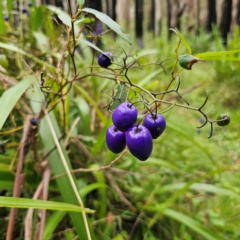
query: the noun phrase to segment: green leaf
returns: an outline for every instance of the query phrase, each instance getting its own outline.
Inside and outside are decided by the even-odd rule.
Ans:
[[[94,9],[88,8],[83,8],[82,11],[90,13],[96,16],[100,21],[104,23],[111,29],[124,39],[129,43],[131,44],[131,39],[129,34],[124,34],[121,30],[120,26],[108,16],[105,14]]]
[[[138,84],[138,85],[142,87],[143,86],[147,83],[154,77],[160,73],[163,72],[163,69],[159,68],[161,69],[159,69],[155,71],[154,71],[148,75],[145,75],[147,76],[143,78]]]
[[[14,0],[7,0],[7,4],[6,4],[8,11],[8,13],[11,13],[12,12],[13,4]]]
[[[17,102],[23,94],[30,86],[36,80],[35,77],[36,76],[28,76],[28,77],[21,81],[19,83],[5,91],[0,99],[0,129],[2,129],[3,125],[5,122],[10,113]]]
[[[52,151],[48,158],[48,161],[54,175],[60,175],[66,172],[65,167],[61,160],[59,151],[55,150],[53,151],[51,150],[55,148],[55,142],[52,135],[47,121],[46,117],[41,120],[39,128],[39,134],[45,150],[47,152]],[[54,179],[57,183],[58,189],[64,202],[70,203],[75,205],[79,204],[73,188],[71,183],[67,175]],[[77,233],[79,237],[83,240],[88,240],[87,231],[85,227],[83,215],[79,213],[75,212],[69,212],[69,215]],[[37,114],[39,109],[35,102],[43,102],[44,98],[43,94],[38,87],[33,86],[36,88],[31,89],[31,97],[35,100],[30,102],[33,110]],[[52,111],[49,115],[55,132],[58,139],[60,138],[61,134],[57,120]],[[60,145],[62,153],[70,171],[73,169],[71,165],[70,160],[61,140]],[[92,229],[90,224],[88,224],[92,239],[95,239]],[[74,182],[76,182],[74,175],[72,175]]]
[[[77,20],[74,22],[75,25],[81,23],[93,23],[95,20],[95,18],[85,18]]]
[[[68,13],[67,13],[59,8],[55,7],[57,6],[48,5],[47,8],[48,9],[58,16],[61,21],[68,26],[71,27],[71,18]]]
[[[190,228],[194,231],[203,236],[205,239],[210,240],[217,240],[222,239],[221,236],[217,235],[216,233],[209,230],[210,229],[206,227],[197,221],[184,214],[171,209],[165,209],[164,212],[165,215],[174,219],[184,224]]]
[[[4,2],[0,3],[0,33],[2,33],[6,32],[6,27],[4,22],[3,7],[3,3]]]
[[[38,200],[23,198],[8,197],[4,197],[0,196],[0,205],[1,207],[18,208],[29,208],[40,209],[57,210],[73,212],[82,212],[84,211],[88,213],[94,213],[94,210],[91,210],[87,208],[82,208],[76,205],[66,203],[51,201]]]
[[[11,44],[0,43],[0,48],[1,48],[11,51],[16,52],[20,54],[24,55],[28,57],[39,64],[46,67],[50,70],[51,70],[55,71],[55,67],[52,65],[46,62],[41,60],[19,48]]]
[[[182,35],[177,29],[169,29],[175,32],[177,34],[181,41],[185,46],[190,54],[192,54],[192,51],[190,46],[186,40]]]
[[[211,52],[199,53],[195,55],[196,57],[206,60],[219,60],[236,61],[240,61],[240,58],[234,57],[224,57],[227,55],[231,54],[240,53],[240,49],[236,49],[238,50],[225,51],[215,52]]]
[[[80,10],[83,6],[85,2],[85,0],[77,0],[77,1],[79,5]]]
[[[191,190],[201,192],[207,192],[209,193],[221,195],[238,199],[240,199],[240,194],[234,192],[228,189],[227,189],[210,184],[202,183],[193,183],[190,187],[189,185],[189,190]],[[160,192],[170,191],[174,191],[174,192],[184,187],[188,183],[184,182],[180,182],[182,183],[177,183],[165,185],[161,187]]]
[[[79,40],[80,44],[85,44],[90,47],[94,49],[103,54],[105,54],[103,51],[94,44],[86,40],[81,37],[77,40]]]
[[[125,84],[120,83],[116,85],[114,89],[114,97],[115,101],[111,104],[111,109],[115,109],[121,102],[126,101],[126,98],[127,100],[129,90],[128,89]]]
[[[51,216],[50,215],[47,219],[44,230],[44,235],[43,239],[51,239],[51,236],[58,225],[62,219],[66,214],[66,212],[62,211],[58,211],[54,212]]]
[[[98,116],[102,122],[103,123],[105,124],[107,120],[107,119],[104,115],[99,108],[97,103],[92,99],[88,92],[81,87],[80,86],[80,85],[75,84],[73,85],[76,90],[82,95],[82,97],[94,107]]]

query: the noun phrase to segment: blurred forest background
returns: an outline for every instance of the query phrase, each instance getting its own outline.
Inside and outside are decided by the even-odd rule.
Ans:
[[[107,23],[108,19],[104,16],[101,23],[97,14],[81,10],[75,19],[78,7],[75,1],[47,0],[24,1],[4,0],[0,3],[0,122],[0,196],[47,200],[70,203],[80,205],[61,160],[61,156],[51,130],[55,131],[62,152],[70,170],[77,190],[85,207],[95,210],[95,214],[87,214],[89,225],[81,213],[68,212],[60,207],[56,210],[47,210],[18,209],[17,215],[11,216],[11,209],[4,207],[0,208],[0,239],[17,240],[46,239],[155,240],[240,240],[240,190],[239,185],[240,171],[240,52],[240,0],[98,0],[76,1],[83,8],[93,8],[108,15],[120,25],[122,31],[132,37],[132,44],[127,43],[125,34],[118,35]],[[167,121],[167,128],[161,137],[155,141],[152,156],[145,162],[138,161],[127,150],[117,156],[107,149],[105,141],[106,130],[111,124],[111,113],[107,108],[118,81],[126,80],[119,68],[124,63],[131,64],[135,59],[139,60],[128,69],[127,76],[136,85],[152,92],[163,92],[171,81],[174,62],[178,64],[174,68],[179,74],[179,91],[194,109],[201,107],[208,91],[208,100],[204,108],[210,119],[216,119],[221,113],[227,113],[231,118],[230,124],[224,128],[213,123],[213,136],[208,138],[211,131],[209,124],[198,129],[205,121],[199,111],[178,107],[173,104],[186,104],[174,91],[166,94],[164,100],[173,103],[171,109],[163,104],[160,109]],[[215,51],[216,58],[194,64],[191,71],[181,69],[177,62],[177,55],[188,54],[186,46],[170,28],[178,29],[195,54]],[[109,69],[100,68],[97,64],[98,51],[111,51],[115,60]],[[28,120],[33,117],[40,121],[33,129]],[[87,237],[87,224],[92,238]],[[46,119],[49,114],[53,128]],[[10,104],[17,97],[16,104]],[[18,172],[19,161],[22,167]],[[0,206],[5,206],[1,199]]]
[[[128,32],[134,28],[136,36],[141,39],[143,37],[143,33],[147,31],[153,32],[156,37],[160,35],[162,27],[165,25],[169,28],[177,28],[179,31],[184,30],[191,31],[196,34],[200,29],[204,29],[207,33],[212,31],[212,25],[217,25],[226,45],[227,34],[236,27],[240,25],[240,0],[152,0],[148,1],[140,0],[91,0],[87,0],[84,5],[105,13],[115,21],[122,23],[121,27]],[[67,11],[68,6],[66,1],[56,0],[37,0],[35,5],[44,4],[48,4],[55,5],[64,9]],[[72,1],[74,6],[77,2]],[[171,32],[168,33],[170,38]]]

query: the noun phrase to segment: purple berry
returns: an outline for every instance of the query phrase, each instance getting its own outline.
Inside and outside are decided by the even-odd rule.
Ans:
[[[6,21],[10,20],[9,19],[9,18],[6,14],[4,17],[5,22]]]
[[[160,114],[147,114],[145,117],[143,124],[150,132],[151,134],[153,139],[155,139],[159,137],[164,131],[166,127],[166,122],[164,117]]]
[[[30,122],[32,125],[33,126],[37,126],[39,121],[39,119],[37,118],[32,118],[30,121]]]
[[[106,134],[106,143],[109,150],[116,154],[122,152],[126,145],[125,134],[126,133],[119,131],[115,126],[111,126],[107,129]]]
[[[133,104],[126,102],[125,102],[118,105],[113,112],[112,117],[113,124],[117,127],[117,129],[123,132],[127,131],[136,121],[137,119],[138,112],[136,108]]]
[[[112,53],[108,52],[104,52],[106,53],[100,55],[98,58],[98,62],[99,66],[104,67],[102,68],[107,68],[112,64],[111,59]]]
[[[132,155],[139,159],[139,160],[144,161],[148,159],[151,154],[153,146],[152,138],[151,134],[147,128],[142,125],[136,125],[128,129],[128,130],[125,135],[126,139],[126,143],[128,148]]]
[[[26,7],[22,7],[22,13],[24,14],[28,14],[28,9]]]

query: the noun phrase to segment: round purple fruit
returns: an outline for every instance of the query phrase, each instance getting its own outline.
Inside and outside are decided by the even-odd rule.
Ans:
[[[117,127],[117,129],[123,132],[127,131],[136,121],[137,120],[138,112],[136,108],[133,104],[126,102],[125,102],[118,105],[113,112],[112,117],[113,124]]]
[[[111,126],[107,129],[106,134],[106,143],[109,150],[116,154],[122,152],[126,145],[125,134],[126,133],[119,131],[115,126]]]
[[[152,151],[153,145],[152,138],[151,134],[147,128],[142,125],[136,125],[134,126],[133,126],[127,131],[125,136],[126,138],[126,143],[128,148],[132,155],[139,159],[139,160],[143,161],[147,160],[150,156]]]
[[[145,117],[143,124],[150,132],[151,134],[153,139],[155,139],[159,137],[164,131],[166,127],[166,122],[164,117],[160,114],[147,114]]]
[[[103,67],[104,68],[108,68],[112,63],[111,59],[112,55],[112,53],[108,52],[104,52],[104,54],[100,54],[100,56],[98,58],[98,62],[99,66]]]
[[[30,122],[32,125],[33,126],[37,126],[39,121],[39,119],[37,118],[32,118],[30,121]]]

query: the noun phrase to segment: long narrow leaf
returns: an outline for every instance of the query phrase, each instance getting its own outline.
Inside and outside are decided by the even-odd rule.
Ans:
[[[66,174],[63,176],[55,179],[60,193],[64,202],[70,203],[75,205],[79,205],[77,198],[73,189],[70,181]],[[45,118],[43,118],[40,125],[39,132],[42,141],[44,146],[45,151],[48,152],[55,148],[55,143],[51,134],[48,123]],[[89,240],[87,235],[87,231],[84,222],[83,215],[80,213],[69,212],[70,217],[77,233],[80,239],[85,240]],[[54,175],[59,175],[65,172],[65,168],[60,158],[59,152],[55,149],[48,157],[48,161],[52,170]],[[34,98],[35,101],[31,102],[33,110],[39,109],[36,106],[36,99],[38,103],[44,100],[43,95],[38,87],[35,86],[35,89],[31,91],[32,95],[31,98]],[[60,130],[56,119],[52,111],[49,115],[55,132],[59,139],[61,135]],[[72,169],[71,164],[66,151],[61,141],[60,146],[70,171]],[[92,239],[95,239],[94,234],[92,230],[90,224],[89,227]],[[74,175],[72,180],[76,181]]]
[[[240,194],[238,194],[228,189],[227,189],[210,184],[202,183],[193,183],[189,188],[190,190],[208,192],[214,194],[222,195],[234,198],[240,199]],[[183,183],[177,183],[165,185],[162,188],[161,186],[160,192],[171,191],[175,191],[180,189],[184,187],[187,183],[181,182]]]
[[[4,197],[0,196],[0,205],[1,207],[18,208],[29,208],[40,209],[57,210],[73,212],[82,212],[84,211],[88,213],[94,213],[94,210],[91,210],[86,208],[82,208],[78,206],[71,204],[52,201],[37,200],[31,199],[22,198],[8,197]]]
[[[34,76],[28,76],[28,77],[21,81],[19,83],[5,91],[0,99],[0,129],[2,129],[3,125],[5,122],[10,113],[17,102],[23,94],[30,86],[36,79],[35,80]]]
[[[222,239],[221,236],[217,235],[215,232],[211,231],[203,225],[195,220],[184,214],[171,209],[165,209],[164,212],[165,215],[174,219],[184,224],[190,228],[194,231],[203,236],[205,239],[210,240],[217,240]]]
[[[169,29],[175,32],[181,40],[183,44],[184,44],[190,54],[192,54],[192,51],[190,46],[186,40],[182,35],[177,29]]]
[[[37,58],[29,53],[28,53],[21,49],[11,44],[1,43],[0,44],[0,48],[1,48],[11,51],[16,52],[20,54],[24,55],[31,59],[37,63],[48,68],[49,70],[53,70],[54,72],[55,68],[53,65],[52,65],[46,62],[41,60],[38,58]]]
[[[62,211],[58,211],[54,212],[51,216],[47,218],[47,221],[45,225],[44,231],[44,235],[43,239],[50,239],[51,236],[54,231],[64,216],[65,216],[66,212]]]
[[[104,55],[104,52],[94,44],[86,40],[81,37],[79,39],[80,44],[83,43],[81,44],[85,44],[90,47],[98,51],[99,52],[103,53]]]
[[[240,49],[236,49],[238,50],[225,51],[215,52],[208,52],[196,54],[195,56],[201,58],[205,57],[209,57],[222,56],[231,54],[240,53]]]
[[[83,8],[82,11],[90,13],[96,16],[100,21],[104,23],[111,29],[115,32],[121,37],[131,44],[131,39],[129,34],[124,34],[121,30],[120,26],[108,16],[105,14],[94,9],[88,8]]]

